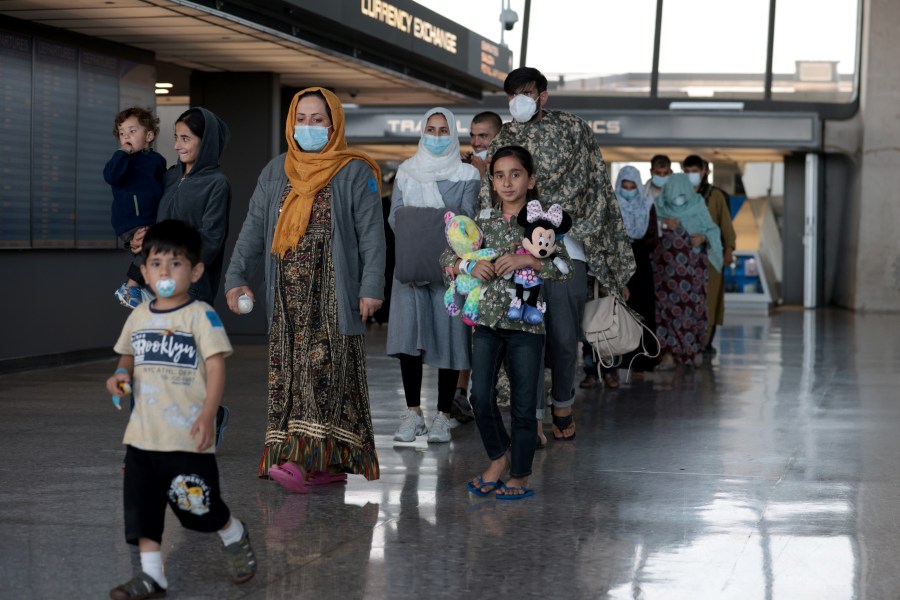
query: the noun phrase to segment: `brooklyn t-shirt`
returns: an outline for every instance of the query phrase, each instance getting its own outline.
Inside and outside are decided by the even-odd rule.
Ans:
[[[211,306],[201,301],[192,301],[178,308],[164,311],[151,309],[150,302],[143,302],[131,313],[114,348],[118,354],[134,356],[134,371],[132,385],[135,403],[124,437],[124,444],[145,450],[160,451],[183,451],[196,452],[197,440],[191,438],[190,430],[201,411],[206,397],[206,359],[217,354],[228,356],[232,353],[232,347],[219,317]],[[204,452],[214,453],[214,445]]]

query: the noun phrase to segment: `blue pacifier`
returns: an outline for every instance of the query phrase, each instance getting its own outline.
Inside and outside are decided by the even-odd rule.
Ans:
[[[156,282],[155,287],[157,292],[159,296],[166,298],[170,297],[174,293],[176,286],[176,281],[173,279],[161,279]]]

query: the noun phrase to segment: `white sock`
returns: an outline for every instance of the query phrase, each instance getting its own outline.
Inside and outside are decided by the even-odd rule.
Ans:
[[[239,542],[244,532],[244,528],[242,524],[239,520],[232,518],[231,521],[231,525],[217,532],[225,546]]]
[[[163,588],[167,588],[168,583],[163,571],[163,562],[160,550],[153,552],[141,552],[140,554],[142,571],[150,576]]]

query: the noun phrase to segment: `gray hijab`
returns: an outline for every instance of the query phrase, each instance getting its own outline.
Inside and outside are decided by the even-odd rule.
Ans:
[[[638,169],[630,165],[622,168],[617,176],[615,191],[625,227],[630,238],[637,240],[645,236],[648,228],[650,212],[653,205],[653,199],[645,195]],[[631,199],[623,197],[622,181],[632,181],[636,187],[637,195]]]

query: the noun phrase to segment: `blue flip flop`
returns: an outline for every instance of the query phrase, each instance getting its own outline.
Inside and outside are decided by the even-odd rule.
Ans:
[[[534,490],[525,487],[507,486],[501,482],[499,486],[502,491],[498,491],[495,495],[496,499],[501,500],[518,500],[533,496],[534,494]],[[506,493],[515,490],[521,490],[522,493]]]
[[[503,481],[499,480],[495,482],[485,482],[480,475],[477,478],[478,485],[473,485],[472,481],[467,482],[467,487],[468,491],[477,496],[482,497],[488,496],[500,487],[505,487]],[[481,489],[485,487],[489,487],[487,491]]]

